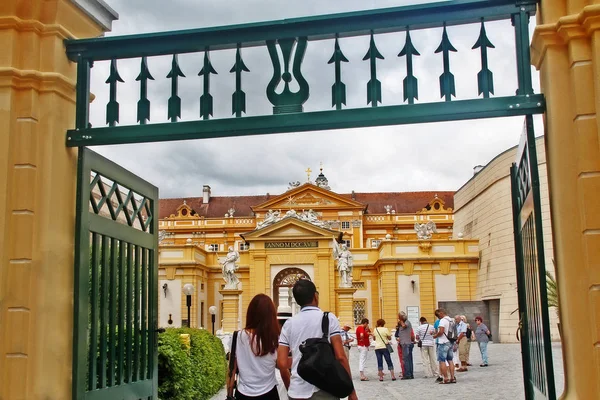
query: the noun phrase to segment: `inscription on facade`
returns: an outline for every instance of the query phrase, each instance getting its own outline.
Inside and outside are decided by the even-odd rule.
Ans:
[[[318,241],[286,241],[284,242],[265,242],[265,248],[267,249],[278,248],[276,249],[283,248],[314,248],[318,247]]]

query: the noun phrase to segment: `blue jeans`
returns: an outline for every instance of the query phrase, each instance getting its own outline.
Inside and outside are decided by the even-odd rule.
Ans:
[[[405,367],[405,372],[403,373],[403,377],[413,377],[413,352],[414,344],[410,343],[412,344],[402,344],[402,350],[403,360]]]
[[[481,352],[482,362],[482,363],[487,365],[488,363],[487,348],[488,342],[478,342],[480,351]]]
[[[390,354],[386,347],[383,349],[376,349],[375,352],[377,360],[378,370],[381,371],[383,370],[383,359],[384,357],[389,370],[392,371],[394,369]]]
[[[453,361],[453,355],[452,346],[451,344],[447,342],[448,343],[438,344],[437,347],[436,351],[437,355],[437,361],[439,362],[443,362],[447,361],[450,363],[454,362]]]

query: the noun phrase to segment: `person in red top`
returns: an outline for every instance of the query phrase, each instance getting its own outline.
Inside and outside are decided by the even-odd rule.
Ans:
[[[361,381],[366,381],[369,379],[364,375],[364,370],[366,363],[367,355],[370,345],[370,340],[371,332],[369,326],[369,319],[363,318],[360,325],[356,328],[357,346],[359,353],[359,367],[360,377]]]

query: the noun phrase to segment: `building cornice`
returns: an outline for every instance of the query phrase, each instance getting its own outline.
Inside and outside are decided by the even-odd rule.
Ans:
[[[531,49],[531,54],[532,64],[539,70],[544,59],[547,49],[554,46],[566,46],[571,40],[591,37],[594,32],[600,30],[600,5],[590,5],[583,8],[581,13],[562,17],[555,23],[539,25],[535,29],[532,40]]]
[[[119,18],[118,13],[102,0],[71,0],[73,4],[79,8],[106,31],[110,31],[112,28],[112,23]]]

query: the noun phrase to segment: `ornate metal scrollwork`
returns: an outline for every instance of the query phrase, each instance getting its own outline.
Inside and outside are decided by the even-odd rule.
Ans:
[[[307,45],[307,37],[300,37],[267,41],[267,46],[273,67],[273,76],[268,85],[266,91],[267,97],[273,105],[273,113],[276,114],[303,112],[303,105],[309,97],[309,86],[302,74],[301,70],[301,66]],[[299,85],[299,89],[296,93],[290,90],[289,84],[294,78]],[[282,79],[285,83],[282,93],[276,93],[276,89]],[[283,58],[283,73],[277,49],[277,43],[281,50]],[[292,52],[294,52],[292,70],[290,73],[290,64]]]

